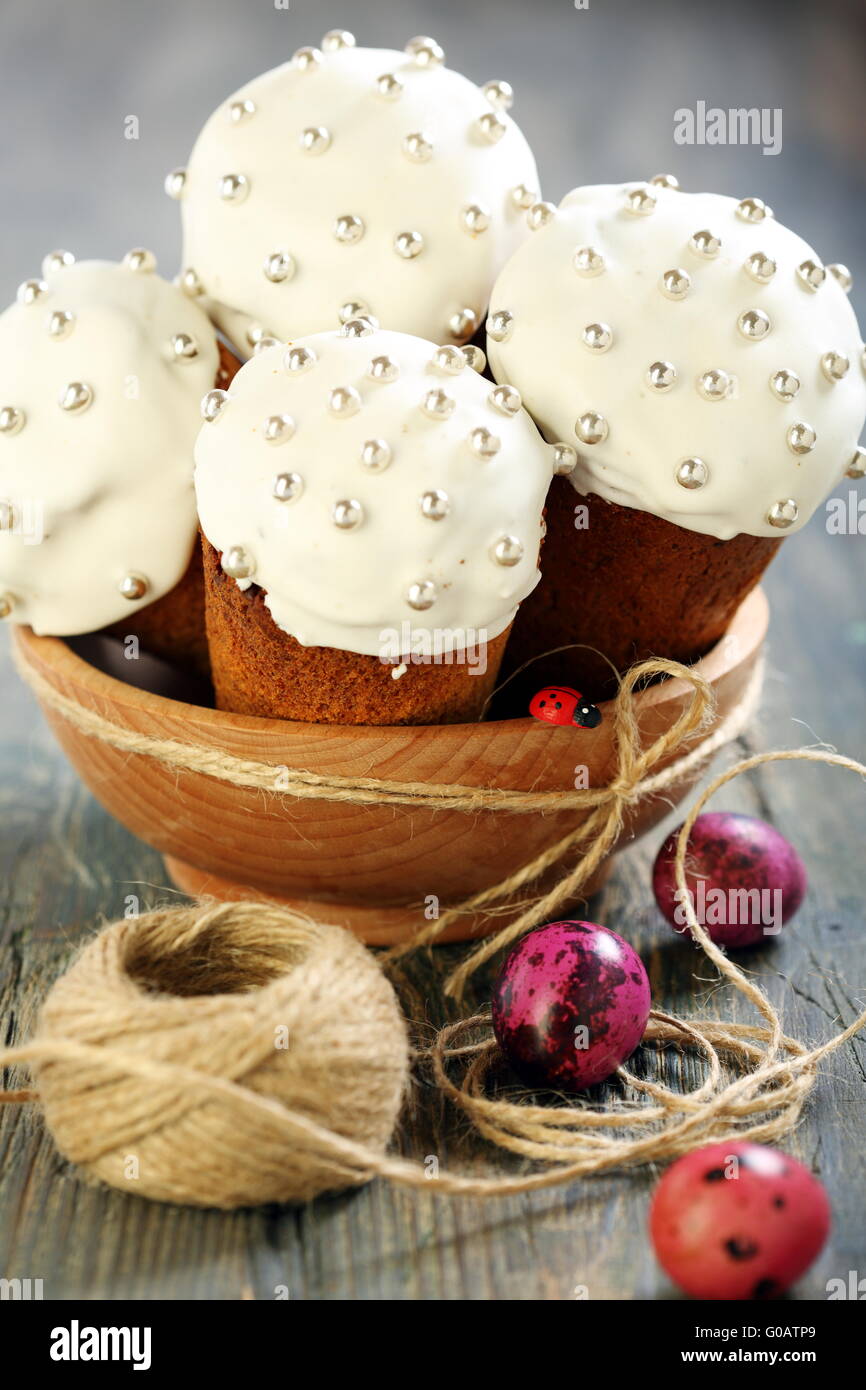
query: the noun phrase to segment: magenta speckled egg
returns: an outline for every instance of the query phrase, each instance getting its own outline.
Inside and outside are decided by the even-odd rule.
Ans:
[[[650,1233],[658,1260],[670,1278],[692,1297],[707,1300],[744,1300],[777,1298],[806,1271],[823,1247],[830,1228],[830,1205],[823,1185],[802,1164],[778,1150],[746,1142],[725,1141],[696,1150],[677,1160],[665,1173],[655,1191],[650,1212]]]
[[[583,921],[562,921],[541,926],[527,933],[512,949],[504,963],[493,992],[492,1019],[496,1037],[511,1066],[529,1085],[577,1092],[607,1078],[632,1054],[643,1036],[651,1005],[649,982],[642,962],[629,943],[602,925]]]
[[[698,918],[714,942],[730,948],[747,947],[772,938],[800,907],[807,888],[806,870],[796,850],[774,827],[759,819],[732,812],[716,812],[699,815],[691,831],[686,858],[686,880]],[[679,828],[662,844],[653,868],[653,889],[658,907],[677,931],[688,931],[682,906],[678,899],[673,867]]]

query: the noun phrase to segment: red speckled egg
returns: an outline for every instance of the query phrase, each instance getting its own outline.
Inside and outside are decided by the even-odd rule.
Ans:
[[[750,946],[772,938],[800,907],[808,885],[804,864],[790,843],[772,826],[759,819],[731,812],[715,812],[698,816],[690,834],[686,858],[686,880],[698,918],[714,942],[732,948]],[[653,890],[659,909],[678,932],[688,930],[676,887],[674,865],[678,829],[662,845],[653,868]]]
[[[830,1228],[830,1206],[824,1187],[803,1164],[775,1149],[745,1142],[722,1142],[696,1150],[679,1159],[666,1171],[655,1192],[650,1211],[650,1232],[657,1258],[668,1276],[692,1297],[708,1300],[744,1300],[777,1298],[804,1273],[822,1249]]]
[[[650,988],[643,964],[631,946],[615,933],[598,924],[582,921],[562,921],[541,926],[526,934],[508,954],[493,991],[492,1020],[497,1039],[511,1066],[530,1086],[579,1091],[609,1077],[634,1050],[643,1036],[651,1005]]]

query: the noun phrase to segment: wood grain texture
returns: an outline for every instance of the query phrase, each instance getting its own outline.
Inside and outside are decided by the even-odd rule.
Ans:
[[[124,684],[83,661],[62,641],[19,629],[13,637],[22,666],[81,711],[95,712],[131,734],[192,743],[224,755],[251,759],[266,769],[267,787],[248,788],[164,763],[91,737],[56,708],[46,705],[47,717],[70,761],[102,805],[143,840],[165,854],[174,883],[187,891],[223,897],[273,896],[300,910],[354,931],[372,945],[406,941],[425,925],[425,900],[435,894],[441,911],[502,880],[584,822],[588,810],[528,814],[413,807],[298,798],[277,794],[283,767],[337,778],[373,776],[401,784],[416,782],[466,788],[491,787],[527,792],[573,791],[578,767],[585,769],[588,788],[604,787],[617,773],[612,706],[601,705],[602,721],[595,729],[555,728],[530,718],[460,725],[372,727],[308,724],[194,707]],[[767,622],[766,598],[757,590],[744,601],[726,636],[697,667],[716,693],[716,711],[709,735],[739,704],[761,653]],[[652,686],[634,697],[643,746],[648,749],[691,705],[694,689],[679,679]],[[624,820],[623,839],[648,831],[696,780],[694,774],[683,777],[662,796],[646,799]],[[467,914],[443,937],[457,939],[504,923]],[[655,764],[658,772],[682,753],[674,748]]]

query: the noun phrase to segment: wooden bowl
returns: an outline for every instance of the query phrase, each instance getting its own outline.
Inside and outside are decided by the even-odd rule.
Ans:
[[[201,774],[179,771],[145,756],[120,751],[83,733],[57,711],[45,705],[46,716],[69,759],[102,805],[138,836],[163,853],[173,883],[190,894],[225,898],[265,896],[350,929],[371,945],[402,942],[425,924],[424,903],[436,896],[441,910],[504,878],[576,826],[586,813],[573,810],[544,815],[359,805],[304,799],[236,787]],[[65,642],[17,628],[14,635],[20,659],[66,697],[130,729],[163,738],[196,742],[239,757],[325,774],[530,790],[573,790],[576,767],[587,766],[591,787],[609,781],[615,766],[610,706],[602,704],[603,723],[591,730],[545,725],[531,718],[468,725],[368,727],[309,724],[220,712],[159,697],[111,678],[73,653]],[[726,636],[696,667],[715,689],[717,724],[740,701],[760,653],[768,622],[768,604],[758,589],[743,602]],[[670,725],[686,705],[692,688],[675,679],[651,687],[636,696],[644,747]],[[644,799],[626,824],[620,844],[655,826],[695,783],[691,775],[659,797]],[[463,916],[446,939],[460,939],[501,928],[509,917],[482,918]],[[583,890],[586,897],[601,884],[599,876]]]

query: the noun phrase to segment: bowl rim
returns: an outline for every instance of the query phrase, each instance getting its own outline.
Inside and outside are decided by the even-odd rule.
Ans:
[[[87,688],[91,694],[114,707],[132,708],[150,716],[188,720],[215,733],[223,729],[248,734],[297,733],[314,730],[319,734],[328,729],[350,730],[354,738],[375,737],[378,742],[384,732],[455,732],[482,729],[489,735],[506,729],[516,733],[539,727],[540,722],[531,716],[506,720],[480,721],[467,724],[397,725],[331,725],[236,713],[175,700],[129,684],[111,676],[72,651],[64,637],[38,635],[27,625],[15,625],[12,630],[20,658],[28,665],[36,664],[50,669],[56,676]],[[749,659],[764,641],[769,621],[769,604],[762,587],[756,587],[743,599],[722,639],[690,668],[711,684]],[[640,690],[636,697],[644,709],[689,696],[691,685],[678,676]],[[613,709],[613,699],[598,703],[603,715]],[[731,638],[740,640],[732,645]]]

